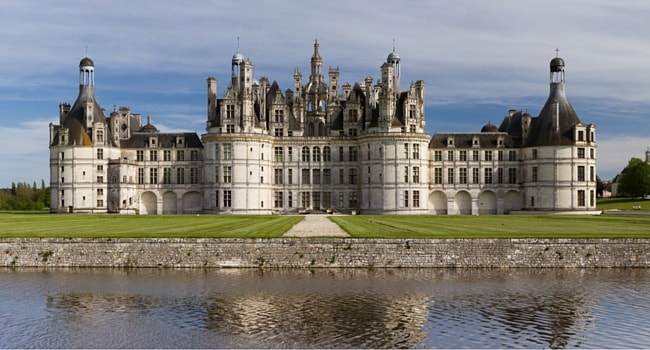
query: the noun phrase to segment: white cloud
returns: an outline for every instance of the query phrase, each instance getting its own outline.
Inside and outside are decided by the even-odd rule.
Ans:
[[[650,146],[650,137],[641,137],[620,135],[614,137],[605,139],[601,138],[597,140],[598,150],[597,149],[598,175],[603,179],[611,179],[621,171],[628,164],[629,160],[633,157],[639,158],[645,160],[645,153]]]

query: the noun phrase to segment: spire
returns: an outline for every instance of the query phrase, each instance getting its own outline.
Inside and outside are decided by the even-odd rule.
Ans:
[[[311,59],[311,71],[310,82],[315,80],[320,82],[323,80],[322,73],[322,59],[319,53],[319,46],[318,39],[315,39],[314,48],[314,52]]]

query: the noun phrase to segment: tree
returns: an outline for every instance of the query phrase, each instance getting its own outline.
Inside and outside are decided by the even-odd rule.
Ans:
[[[596,193],[598,197],[602,197],[603,195],[604,190],[605,190],[603,181],[602,180],[599,176],[596,176],[596,189],[597,187]]]
[[[632,197],[645,197],[645,195],[650,194],[650,164],[649,164],[638,158],[632,157],[627,166],[623,171],[623,175],[619,185],[620,192]]]

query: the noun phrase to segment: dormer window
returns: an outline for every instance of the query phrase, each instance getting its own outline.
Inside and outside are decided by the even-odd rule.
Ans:
[[[448,137],[447,140],[447,146],[449,147],[453,147],[454,145],[454,141],[452,137]]]

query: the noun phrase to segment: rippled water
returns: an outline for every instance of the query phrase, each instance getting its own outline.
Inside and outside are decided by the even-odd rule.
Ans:
[[[0,348],[362,348],[646,348],[650,343],[646,330],[650,322],[650,269],[410,269],[270,270],[236,269],[215,270],[115,269],[0,269]]]

